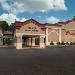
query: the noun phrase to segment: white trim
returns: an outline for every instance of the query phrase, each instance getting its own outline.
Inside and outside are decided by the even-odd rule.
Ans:
[[[23,33],[16,33],[16,36],[21,35],[19,36],[26,35],[44,35],[45,37],[45,34],[35,34]]]
[[[62,42],[61,35],[61,28],[59,28],[59,42],[61,43]]]
[[[46,28],[46,46],[49,45],[48,42],[48,28]]]
[[[75,30],[75,29],[64,29],[67,30]],[[63,30],[62,28],[61,30]]]
[[[59,35],[57,31],[53,30],[50,32],[49,31],[49,35],[54,32],[58,35]]]

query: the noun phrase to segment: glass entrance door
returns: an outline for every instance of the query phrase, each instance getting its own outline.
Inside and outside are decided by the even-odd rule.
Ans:
[[[35,45],[40,45],[40,39],[41,38],[37,37],[35,39]]]

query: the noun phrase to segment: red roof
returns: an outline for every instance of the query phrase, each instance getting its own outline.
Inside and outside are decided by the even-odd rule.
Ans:
[[[42,24],[32,19],[22,22],[18,22],[18,21],[15,23],[16,27],[16,29],[19,29],[23,26],[29,24],[27,23],[31,23],[35,24],[41,28],[41,29],[46,28],[45,25],[46,24]]]
[[[58,23],[52,24],[46,23],[46,26],[55,26],[60,27],[63,26]]]
[[[38,22],[33,19],[29,19],[29,20],[22,22],[17,21],[15,22],[16,28],[17,29],[19,29],[23,26],[28,24],[29,23],[33,23],[38,26],[42,29],[45,29],[47,25],[48,26],[56,26],[60,27],[69,23],[73,21],[75,22],[75,19],[69,20],[65,22],[59,22],[54,24],[50,24],[48,23],[42,24]]]
[[[64,22],[59,22],[60,26],[61,24],[65,25],[73,21],[75,22],[75,18]]]

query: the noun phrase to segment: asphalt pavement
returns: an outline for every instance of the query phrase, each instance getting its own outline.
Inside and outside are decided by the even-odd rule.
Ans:
[[[75,75],[75,47],[47,47],[44,49],[32,49],[16,50],[15,48],[11,47],[4,47],[6,48],[0,47],[0,75]]]

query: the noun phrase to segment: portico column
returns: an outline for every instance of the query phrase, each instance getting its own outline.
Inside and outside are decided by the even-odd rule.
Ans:
[[[50,45],[48,43],[48,28],[46,28],[46,46]]]
[[[44,41],[45,36],[40,35],[40,48],[45,48],[45,44]]]
[[[32,40],[32,46],[35,46],[35,37],[33,37]]]
[[[31,38],[28,38],[29,42],[29,46],[31,46]]]
[[[22,36],[18,35],[17,38],[16,49],[22,49]]]
[[[2,36],[0,39],[0,45],[2,45]]]
[[[62,42],[61,37],[61,28],[59,28],[59,42],[61,43]]]

